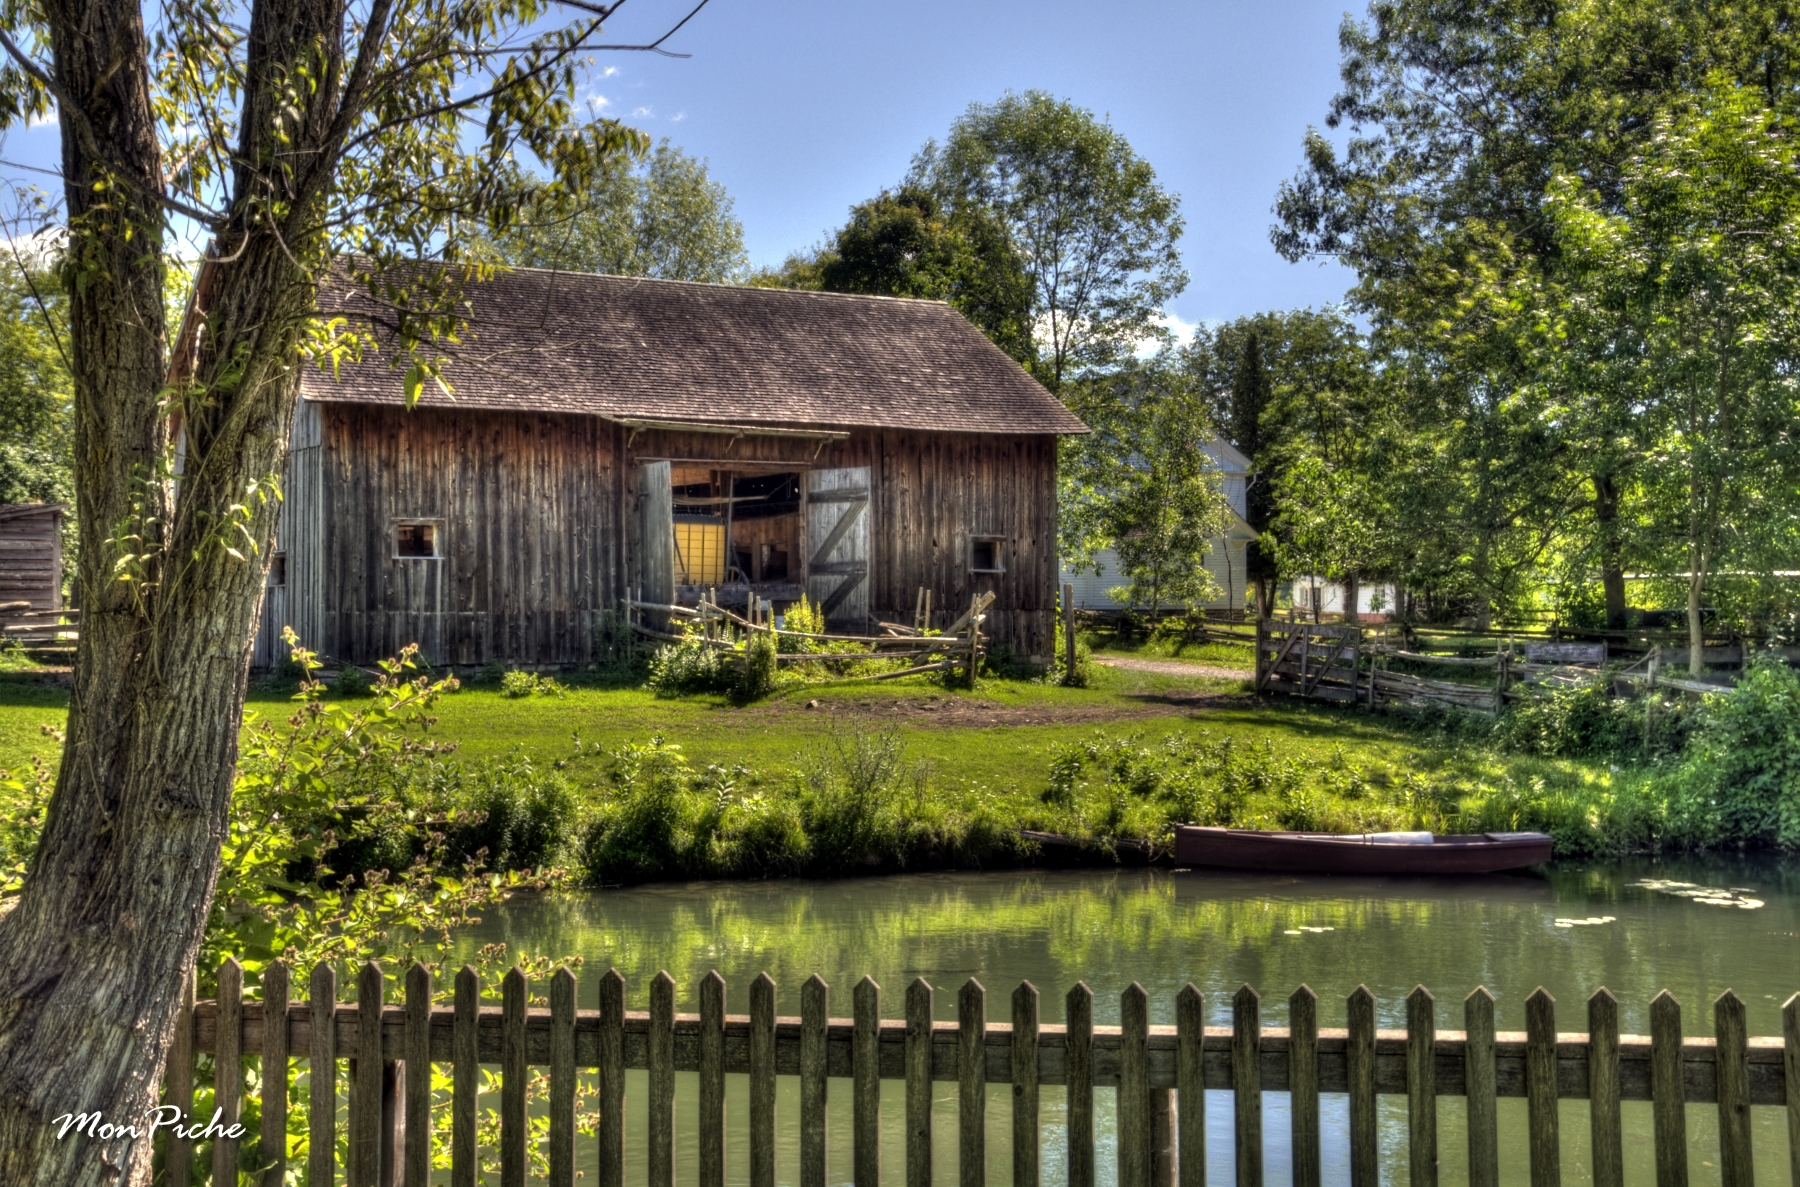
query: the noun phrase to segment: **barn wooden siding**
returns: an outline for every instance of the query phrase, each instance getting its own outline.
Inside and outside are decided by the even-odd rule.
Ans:
[[[287,586],[271,591],[258,629],[257,663],[266,667],[279,656],[281,626],[292,623],[306,645],[331,660],[368,664],[415,640],[433,664],[575,665],[591,662],[593,620],[631,591],[659,584],[644,566],[668,551],[643,548],[639,468],[664,459],[725,469],[870,467],[873,519],[870,607],[876,618],[909,621],[918,589],[931,588],[936,609],[961,611],[977,591],[997,594],[989,635],[1021,655],[1048,656],[1054,647],[1056,438],[860,429],[842,440],[631,430],[608,420],[570,415],[305,402],[299,415],[279,533],[287,565]],[[395,558],[394,525],[410,519],[438,525],[439,559]],[[978,536],[1002,541],[1005,572],[971,573],[971,541]]]
[[[29,602],[31,610],[62,610],[61,588],[62,584],[61,524],[64,506],[60,504],[20,504],[0,506],[0,603]]]
[[[269,577],[254,639],[253,667],[269,668],[289,653],[283,638],[284,627],[292,625],[304,647],[318,652],[322,647],[323,557],[325,494],[323,471],[323,415],[319,405],[303,400],[296,409],[290,439],[289,461],[282,485],[283,498],[278,517],[274,551],[284,558],[285,582],[276,585]]]

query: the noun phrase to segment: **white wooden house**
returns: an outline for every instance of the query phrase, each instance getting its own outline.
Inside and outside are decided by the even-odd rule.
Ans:
[[[1203,606],[1209,609],[1243,609],[1247,603],[1246,546],[1258,537],[1247,521],[1247,495],[1252,474],[1249,460],[1231,444],[1216,436],[1203,447],[1222,474],[1222,492],[1231,512],[1230,524],[1222,537],[1215,539],[1204,563],[1220,590],[1220,596]],[[1065,562],[1060,569],[1059,584],[1072,584],[1074,604],[1081,609],[1111,610],[1121,608],[1109,591],[1126,584],[1116,551],[1105,548],[1094,555],[1098,572],[1074,573]]]

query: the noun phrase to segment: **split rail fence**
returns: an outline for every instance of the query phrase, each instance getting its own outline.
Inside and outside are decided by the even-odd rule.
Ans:
[[[26,646],[49,644],[72,644],[77,636],[80,611],[76,609],[34,609],[29,602],[0,603],[0,638]]]
[[[1375,637],[1356,624],[1309,624],[1263,620],[1257,626],[1255,683],[1258,690],[1290,693],[1310,698],[1358,703],[1445,707],[1495,713],[1508,701],[1533,695],[1532,688],[1574,686],[1596,679],[1600,668],[1568,662],[1529,662],[1530,650],[1523,657],[1505,649],[1487,656],[1446,656],[1412,652]],[[1718,691],[1718,686],[1679,679],[1658,671],[1657,652],[1653,651],[1613,676],[1627,682],[1648,679],[1653,685],[1688,692]],[[1387,670],[1390,659],[1446,668],[1493,672],[1480,685]]]
[[[929,591],[919,590],[919,609],[912,624],[881,623],[880,635],[818,634],[790,630],[774,625],[773,603],[752,595],[745,617],[722,607],[715,600],[702,598],[696,606],[668,605],[628,598],[632,629],[640,636],[663,642],[681,642],[689,637],[664,629],[669,619],[680,619],[698,628],[703,645],[718,651],[727,662],[740,663],[745,653],[740,644],[746,637],[759,633],[814,646],[807,650],[777,653],[777,664],[854,662],[867,660],[910,661],[906,667],[852,679],[881,680],[961,667],[971,680],[980,667],[984,639],[981,627],[996,595],[988,591],[973,596],[968,610],[939,633],[927,629],[931,614]],[[832,643],[852,644],[862,650],[851,652],[825,650]],[[662,619],[661,623],[643,621],[640,612]]]
[[[552,1187],[574,1187],[578,1075],[598,1072],[598,1187],[623,1187],[626,1069],[648,1070],[648,1093],[636,1118],[648,1140],[648,1187],[674,1187],[675,1074],[698,1072],[698,1187],[724,1187],[727,1075],[749,1076],[747,1139],[751,1187],[776,1185],[776,1078],[798,1076],[799,1187],[826,1187],[828,1082],[850,1080],[854,1185],[880,1184],[881,1080],[904,1080],[905,1166],[888,1181],[931,1187],[933,1082],[957,1083],[959,1187],[987,1187],[988,1083],[1009,1084],[1013,1187],[1041,1183],[1040,1087],[1066,1085],[1066,1180],[1071,1187],[1095,1184],[1095,1088],[1115,1089],[1119,1187],[1205,1187],[1205,1090],[1232,1092],[1236,1187],[1263,1185],[1262,1092],[1289,1092],[1294,1187],[1320,1187],[1320,1094],[1347,1094],[1351,1185],[1380,1187],[1377,1096],[1405,1095],[1411,1187],[1437,1187],[1437,1096],[1465,1097],[1471,1187],[1499,1183],[1498,1097],[1526,1098],[1531,1187],[1560,1187],[1559,1098],[1588,1099],[1594,1187],[1623,1187],[1622,1101],[1651,1101],[1657,1187],[1687,1187],[1687,1104],[1716,1105],[1723,1187],[1753,1187],[1752,1106],[1785,1106],[1793,1187],[1800,1187],[1800,993],[1783,1006],[1784,1039],[1748,1036],[1743,1001],[1728,990],[1713,1003],[1713,1038],[1683,1037],[1680,1004],[1666,991],[1649,1003],[1650,1036],[1620,1035],[1618,1001],[1604,988],[1587,999],[1585,1033],[1557,1032],[1556,1002],[1541,987],[1525,1002],[1525,1032],[1497,1032],[1494,997],[1479,987],[1462,1002],[1463,1030],[1439,1030],[1438,1002],[1421,986],[1406,998],[1406,1030],[1378,1030],[1376,997],[1364,986],[1347,997],[1347,1029],[1320,1027],[1318,997],[1304,984],[1287,999],[1289,1027],[1263,1027],[1260,996],[1246,984],[1231,1000],[1232,1026],[1207,1028],[1205,998],[1191,983],[1175,997],[1176,1026],[1149,1026],[1149,995],[1135,982],[1120,997],[1120,1027],[1094,1025],[1094,995],[1079,982],[1066,995],[1066,1025],[1041,1024],[1039,990],[1026,981],[1011,994],[1011,1023],[988,1022],[987,991],[972,978],[956,994],[956,1022],[933,1020],[934,990],[922,977],[905,988],[902,1020],[883,1017],[882,989],[866,976],[851,992],[852,1017],[830,1017],[830,988],[816,975],[802,986],[799,1018],[775,1015],[776,985],[765,972],[750,986],[748,1015],[728,1014],[724,979],[715,971],[698,983],[699,1014],[676,1013],[674,980],[664,971],[650,981],[648,1012],[625,1010],[625,981],[615,969],[599,978],[599,1010],[577,1010],[577,978],[565,967],[548,979],[548,1009],[531,1008],[529,979],[517,968],[503,977],[500,1006],[485,1005],[472,967],[455,976],[453,1006],[434,1006],[432,973],[416,963],[404,974],[400,1004],[387,1004],[388,979],[374,962],[359,969],[354,1004],[340,1004],[334,967],[313,970],[308,1001],[291,1000],[288,970],[278,962],[263,973],[263,1001],[244,1001],[241,968],[230,960],[220,969],[218,998],[184,1006],[169,1060],[165,1102],[192,1113],[196,1052],[213,1055],[221,1125],[237,1121],[244,1103],[243,1057],[260,1054],[265,1069],[309,1061],[307,1184],[334,1184],[339,1081],[348,1089],[348,1187],[425,1187],[432,1177],[434,1065],[449,1064],[451,1187],[474,1187],[478,1179],[478,1095],[482,1064],[500,1065],[499,1183],[525,1187],[530,1159],[531,1067],[549,1067],[547,1160]],[[284,1183],[289,1076],[262,1074],[262,1184]],[[237,1183],[238,1142],[214,1139],[213,1183]],[[174,1187],[189,1187],[194,1147],[171,1139],[165,1151]]]

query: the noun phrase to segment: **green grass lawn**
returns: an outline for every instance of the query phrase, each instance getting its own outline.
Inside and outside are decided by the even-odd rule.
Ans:
[[[467,687],[441,701],[437,733],[473,761],[518,749],[546,763],[574,755],[577,735],[584,748],[612,749],[659,735],[679,745],[694,763],[740,764],[767,775],[791,768],[797,756],[847,733],[892,729],[903,739],[909,759],[929,763],[938,786],[1034,795],[1045,787],[1054,747],[1104,731],[1157,741],[1166,736],[1200,734],[1266,743],[1304,763],[1347,763],[1392,775],[1411,771],[1459,781],[1546,778],[1557,784],[1607,778],[1601,765],[1500,755],[1486,749],[1447,745],[1382,716],[1284,699],[1257,701],[1244,681],[1096,667],[1092,688],[1069,689],[1026,681],[985,679],[975,691],[946,689],[919,678],[890,682],[800,686],[744,707],[716,695],[666,699],[639,688],[584,686],[577,680],[563,695],[510,699],[491,687]],[[21,671],[0,673],[0,768],[21,768],[34,753],[54,759],[57,748],[39,729],[65,723],[68,692]],[[1247,662],[1248,649],[1208,643],[1179,652],[1116,651],[1213,665]],[[253,691],[246,709],[265,717],[286,713],[290,693],[266,688]],[[599,780],[603,764],[572,763],[568,773],[582,784]]]

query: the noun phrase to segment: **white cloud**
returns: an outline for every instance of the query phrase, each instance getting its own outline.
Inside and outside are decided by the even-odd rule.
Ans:
[[[1176,346],[1183,346],[1192,340],[1195,333],[1200,327],[1200,323],[1187,321],[1172,311],[1166,309],[1153,319],[1156,326],[1171,335]],[[1149,357],[1162,348],[1163,340],[1158,337],[1146,336],[1135,345],[1134,353],[1139,359]]]
[[[640,106],[632,110],[631,115],[634,117],[647,117],[652,116],[653,112],[648,106]]]
[[[680,122],[686,119],[686,115],[685,111],[675,113],[675,114],[669,117],[671,122]]]
[[[58,124],[58,112],[53,105],[46,114],[31,117],[28,121],[27,128],[33,129]]]
[[[593,114],[598,115],[602,113],[614,102],[606,96],[598,92],[591,92],[583,98]]]
[[[1160,327],[1167,330],[1174,335],[1177,344],[1184,345],[1190,341],[1199,327],[1199,323],[1189,322],[1181,318],[1178,314],[1166,310],[1154,319]]]
[[[601,77],[612,77],[618,73],[618,68],[615,66],[607,66],[601,73]]]

